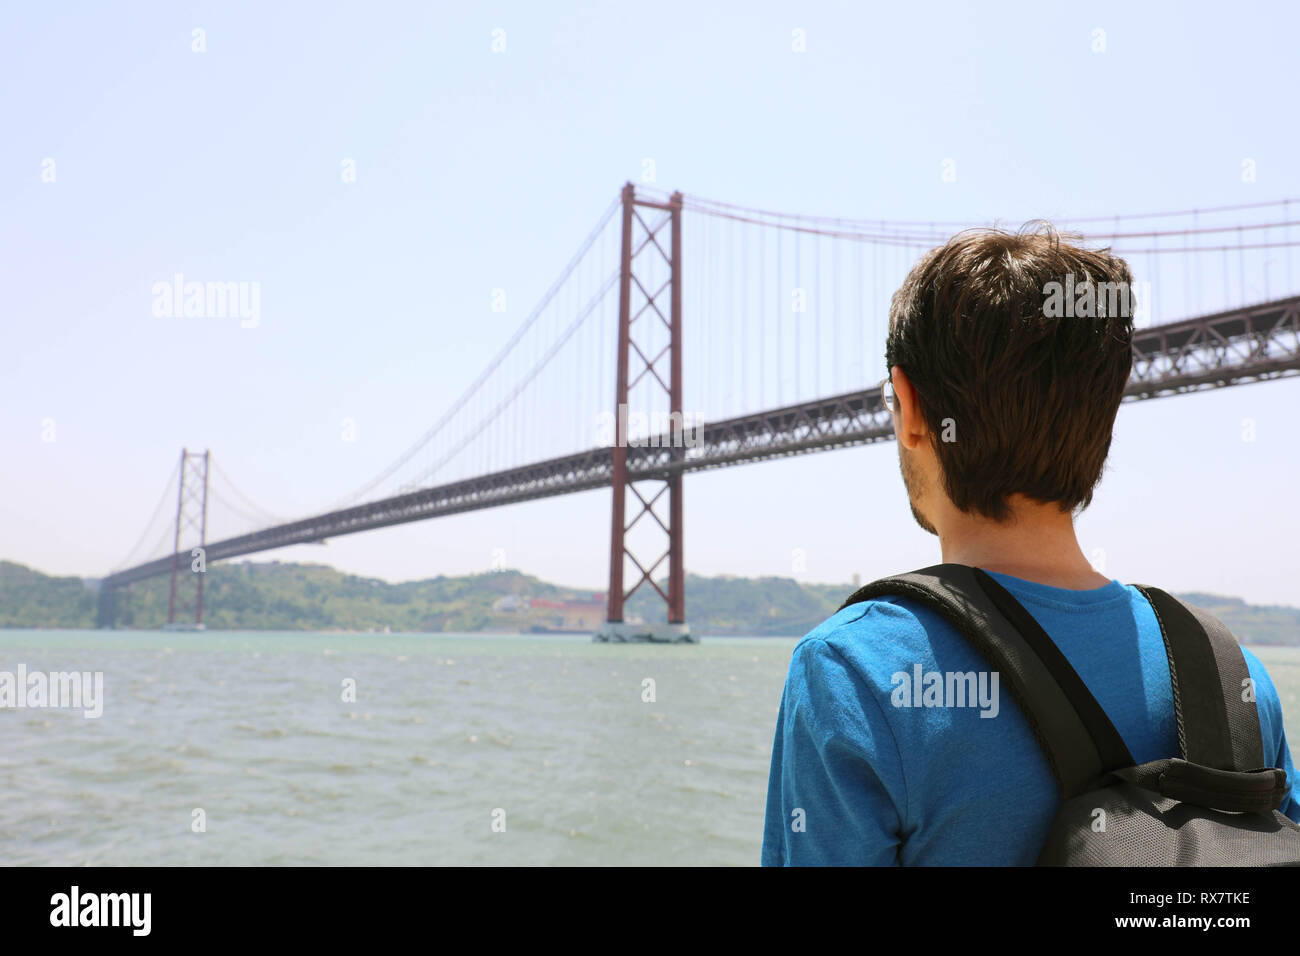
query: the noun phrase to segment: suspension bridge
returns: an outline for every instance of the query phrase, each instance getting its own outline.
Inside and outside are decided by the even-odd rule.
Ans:
[[[412,445],[359,488],[310,514],[284,518],[265,510],[235,485],[209,454],[184,451],[136,548],[100,583],[99,626],[113,627],[131,583],[170,574],[169,624],[192,593],[194,623],[202,623],[205,563],[441,516],[601,488],[611,488],[609,581],[606,638],[689,639],[684,593],[683,480],[686,473],[893,439],[892,424],[880,394],[889,298],[917,257],[962,229],[991,223],[849,219],[771,212],[628,183],[512,337],[463,393]],[[1054,225],[1126,258],[1137,280],[1133,367],[1126,402],[1300,375],[1299,201],[1286,199],[1208,208],[1054,221]],[[666,627],[624,624],[624,603],[641,587],[651,587],[665,602]]]

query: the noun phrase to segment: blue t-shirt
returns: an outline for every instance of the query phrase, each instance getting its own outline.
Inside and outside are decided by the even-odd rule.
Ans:
[[[849,606],[822,623],[795,646],[779,712],[772,756],[761,861],[763,865],[1033,865],[1059,806],[1059,788],[1035,737],[1006,687],[998,686],[987,662],[947,621],[917,601],[889,596]],[[1153,610],[1140,592],[1115,580],[1100,588],[1080,591],[1058,588],[994,573],[1052,638],[1107,713],[1138,764],[1179,754],[1166,649]],[[1300,822],[1300,808],[1290,788],[1295,772],[1285,737],[1279,696],[1259,659],[1242,648],[1254,684],[1266,761],[1288,773],[1288,791],[1280,811]],[[963,682],[948,675],[979,675]]]

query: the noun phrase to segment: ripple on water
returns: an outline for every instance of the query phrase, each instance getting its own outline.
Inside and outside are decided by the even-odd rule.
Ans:
[[[268,739],[282,738],[288,735],[284,729],[277,727],[263,728],[259,728],[253,725],[242,722],[234,725],[234,729],[259,738]]]

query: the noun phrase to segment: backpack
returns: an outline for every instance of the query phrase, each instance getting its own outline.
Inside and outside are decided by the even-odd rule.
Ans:
[[[1286,772],[1265,765],[1261,731],[1247,666],[1236,639],[1220,621],[1156,588],[1136,585],[1155,611],[1168,654],[1180,755],[1137,765],[1114,726],[1061,651],[1019,602],[987,573],[965,565],[943,564],[875,581],[857,590],[840,608],[874,598],[897,595],[915,600],[943,616],[977,649],[999,674],[1030,726],[1061,789],[1061,803],[1035,865],[1044,866],[1300,866],[1300,828],[1277,809],[1286,794]]]

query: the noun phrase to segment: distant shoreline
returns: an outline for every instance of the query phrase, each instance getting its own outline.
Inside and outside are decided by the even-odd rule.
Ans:
[[[560,586],[510,569],[395,583],[348,574],[323,564],[247,561],[215,564],[205,572],[204,631],[308,632],[356,635],[461,633],[503,636],[560,635],[586,636],[597,630],[604,618],[603,592]],[[686,575],[686,605],[693,632],[706,637],[801,637],[835,612],[856,584],[816,584],[789,578]],[[95,630],[98,594],[96,579],[52,576],[12,562],[0,561],[0,630]],[[1200,593],[1183,593],[1178,596],[1220,618],[1244,644],[1255,646],[1300,646],[1300,608],[1250,605],[1238,598]],[[167,620],[171,578],[161,577],[137,583],[122,591],[117,630],[146,632],[160,629]],[[664,604],[651,589],[642,588],[627,603],[628,620],[664,621]],[[186,573],[179,579],[174,619],[193,620],[194,583]]]

